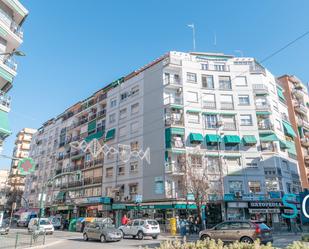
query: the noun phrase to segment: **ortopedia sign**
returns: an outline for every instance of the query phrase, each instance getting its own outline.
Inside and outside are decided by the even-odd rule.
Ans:
[[[21,159],[18,163],[18,169],[20,172],[20,174],[25,175],[29,174],[33,172],[34,172],[35,168],[35,166],[34,162],[32,158],[23,158],[25,159]]]

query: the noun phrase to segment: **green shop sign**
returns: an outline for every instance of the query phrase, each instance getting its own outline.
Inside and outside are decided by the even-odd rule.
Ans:
[[[35,170],[35,166],[34,162],[32,158],[25,158],[21,160],[18,163],[18,169],[20,172],[20,174],[25,175],[31,174]]]

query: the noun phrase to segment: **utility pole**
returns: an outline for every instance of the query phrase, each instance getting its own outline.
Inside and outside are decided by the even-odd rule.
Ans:
[[[193,51],[197,50],[196,49],[195,33],[195,27],[193,23],[192,24],[188,24],[187,26],[192,29],[192,33],[193,43]]]

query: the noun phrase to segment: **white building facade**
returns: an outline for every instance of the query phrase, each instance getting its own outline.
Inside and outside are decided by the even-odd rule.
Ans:
[[[223,219],[234,219],[251,218],[262,219],[270,223],[280,223],[283,210],[281,200],[284,193],[297,193],[301,190],[294,142],[295,132],[290,125],[282,89],[277,83],[275,77],[252,58],[238,58],[222,54],[170,52],[153,62],[110,84],[93,95],[69,108],[64,113],[44,124],[37,136],[50,137],[51,147],[41,144],[32,144],[31,149],[34,160],[38,161],[37,180],[42,171],[49,176],[59,175],[55,181],[54,187],[49,189],[47,203],[51,212],[59,212],[69,215],[76,211],[78,215],[104,215],[113,213],[118,221],[123,213],[129,212],[133,215],[148,214],[164,223],[171,216],[194,212],[194,203],[185,189],[186,169],[188,165],[206,170],[210,187],[206,214],[209,223],[214,224]],[[39,150],[44,151],[49,150],[50,156],[56,160],[48,166],[44,162],[40,164]],[[33,205],[37,206],[37,192],[31,193],[36,183],[31,179],[26,198],[33,198]],[[94,137],[104,146],[104,153],[93,156],[90,152],[97,151]],[[63,174],[82,171],[82,176]],[[77,144],[83,141],[88,143],[76,150]],[[42,178],[36,187],[45,182],[47,178]],[[149,150],[150,158],[143,157]],[[261,209],[264,206],[276,208]],[[265,203],[261,207],[255,203]]]

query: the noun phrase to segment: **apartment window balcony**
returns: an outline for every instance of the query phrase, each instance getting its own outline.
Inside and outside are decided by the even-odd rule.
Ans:
[[[272,142],[262,142],[260,146],[261,147],[261,151],[266,152],[277,152],[277,149],[274,143]]]
[[[97,114],[92,114],[94,115],[90,115],[88,119],[88,121],[90,121],[96,118],[97,116]]]
[[[177,126],[183,126],[184,124],[184,119],[182,114],[180,113],[173,113],[169,115],[166,115],[165,120],[165,125],[168,126],[174,125]]]
[[[178,97],[168,96],[170,97],[166,97],[164,100],[164,105],[168,105],[172,104],[179,105],[183,105],[183,101],[182,97]]]
[[[67,184],[68,188],[79,187],[83,185],[82,181],[72,181],[74,182],[70,182]]]
[[[103,117],[106,115],[106,110],[104,109],[100,111],[97,113],[97,116],[98,118]]]
[[[263,67],[259,64],[255,62],[251,65],[250,64],[249,71],[250,73],[255,74],[261,74],[266,75],[266,71],[264,67]]]
[[[11,97],[7,95],[2,91],[0,91],[0,105],[8,109],[10,108],[11,102]]]
[[[236,130],[236,123],[232,122],[224,122],[223,125],[223,129],[226,130]]]
[[[252,85],[253,91],[254,93],[263,94],[267,94],[269,92],[268,87],[264,84],[254,84]]]
[[[181,163],[172,162],[168,162],[167,161],[166,166],[165,170],[167,174],[168,173],[178,175],[184,175],[185,171],[185,163],[181,164]]]
[[[219,79],[219,89],[222,90],[232,90],[231,83],[230,81],[220,81]]]
[[[164,85],[169,85],[178,87],[182,85],[181,81],[179,77],[164,77]]]
[[[98,101],[97,102],[103,101],[103,100],[107,99],[107,93],[105,93],[101,94],[98,98]]]
[[[300,118],[301,117],[297,117],[297,125],[301,127],[303,127],[309,130],[309,122],[305,120]],[[287,121],[289,121],[288,119]]]
[[[307,107],[301,103],[294,103],[294,107],[295,111],[301,114],[306,115],[307,115]]]
[[[233,102],[222,102],[220,103],[221,109],[226,110],[233,110],[234,109],[234,105]]]
[[[305,155],[304,158],[305,163],[307,166],[308,168],[309,164],[309,155]]]
[[[267,123],[261,122],[263,123],[258,123],[258,129],[261,130],[270,130],[274,131],[274,125],[271,123]]]
[[[216,109],[216,102],[210,101],[203,101],[202,104],[203,108],[208,109]]]
[[[270,105],[268,104],[257,104],[255,105],[257,110],[270,110]]]
[[[91,178],[85,178],[84,181],[84,185],[87,185],[98,184],[102,183],[102,177],[95,177]]]
[[[18,37],[22,39],[23,37],[23,31],[20,25],[17,24],[5,11],[0,8],[0,20],[6,24],[14,34],[16,34]]]
[[[180,137],[173,137],[171,143],[171,147],[174,148],[185,148],[185,144],[183,139]]]
[[[301,139],[301,142],[302,146],[307,147],[309,147],[309,138],[305,137]]]
[[[292,91],[292,94],[298,99],[302,99],[304,96],[305,95],[303,91],[299,89],[294,88]]]

